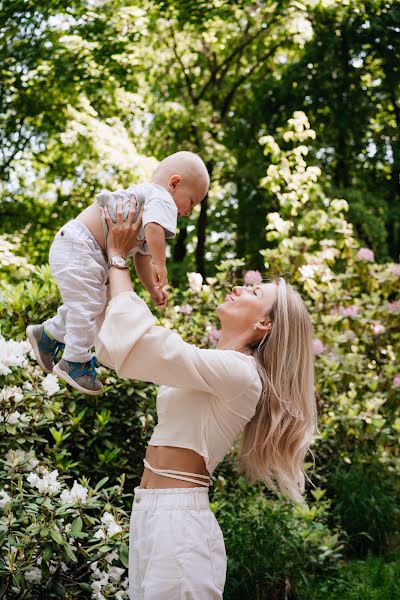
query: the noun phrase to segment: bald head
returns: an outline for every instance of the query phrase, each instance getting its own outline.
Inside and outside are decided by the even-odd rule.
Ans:
[[[169,188],[171,178],[175,176],[180,176],[182,186],[193,188],[197,196],[201,196],[200,200],[204,198],[208,192],[210,181],[207,169],[202,159],[197,155],[191,152],[185,151],[180,151],[168,156],[160,162],[153,176],[152,181],[167,189]]]

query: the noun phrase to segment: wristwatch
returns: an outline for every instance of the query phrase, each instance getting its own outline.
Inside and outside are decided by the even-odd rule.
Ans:
[[[120,256],[112,256],[108,261],[108,266],[111,267],[113,266],[119,269],[127,269],[128,267],[128,262],[127,258]]]

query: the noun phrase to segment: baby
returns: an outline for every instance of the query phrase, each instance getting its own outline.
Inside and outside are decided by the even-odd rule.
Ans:
[[[141,243],[133,247],[128,255],[133,256],[137,274],[156,305],[160,307],[164,306],[167,296],[164,290],[167,283],[166,254],[166,239],[174,237],[178,217],[189,215],[193,207],[200,203],[208,193],[209,177],[205,164],[196,154],[182,151],[171,155],[161,161],[153,176],[151,183],[143,183],[113,192],[104,190],[97,194],[95,202],[70,221],[57,233],[50,249],[49,262],[60,291],[63,302],[56,315],[41,324],[27,326],[27,334],[38,363],[47,374],[53,371],[62,379],[81,392],[92,395],[101,393],[103,387],[96,375],[96,363],[91,351],[95,338],[97,317],[103,312],[106,302],[106,285],[109,268],[128,268],[127,257],[114,257],[107,261],[106,247],[108,230],[103,210],[106,206],[111,218],[115,223],[118,202],[122,201],[123,216],[126,220],[129,211],[131,196],[136,198],[136,215],[143,208],[142,225],[137,238]]]

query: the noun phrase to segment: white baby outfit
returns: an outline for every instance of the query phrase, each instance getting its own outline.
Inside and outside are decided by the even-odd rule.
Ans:
[[[63,302],[55,316],[44,323],[44,327],[56,340],[65,343],[63,358],[69,361],[84,363],[90,360],[92,356],[91,349],[94,345],[96,330],[96,320],[103,311],[106,303],[106,282],[108,278],[108,266],[107,261],[98,243],[86,227],[80,221],[70,220],[56,235],[49,252],[49,262],[54,277],[58,285]],[[142,225],[137,239],[144,239],[144,226],[151,222],[159,223],[164,229],[166,239],[174,236],[177,223],[177,208],[171,195],[159,185],[145,183],[131,186],[125,190],[121,189],[114,192],[103,190],[96,197],[99,207],[107,206],[112,220],[116,221],[117,200],[122,199],[124,219],[128,216],[131,195],[135,195],[137,200],[136,215],[144,203]],[[137,252],[149,254],[148,247],[144,244],[131,249],[128,256],[132,256]],[[107,235],[107,228],[103,216],[103,226]]]
[[[192,449],[203,457],[210,476],[255,412],[262,390],[262,384],[253,357],[233,350],[201,349],[186,342],[174,331],[155,325],[155,319],[146,304],[133,292],[121,293],[109,303],[96,343],[97,356],[102,363],[113,368],[122,377],[161,384],[157,397],[158,423],[148,444],[155,446],[172,446]],[[159,490],[136,488],[131,521],[130,539],[129,580],[131,600],[214,600],[221,598],[225,580],[226,560],[222,533],[209,507],[206,487]]]

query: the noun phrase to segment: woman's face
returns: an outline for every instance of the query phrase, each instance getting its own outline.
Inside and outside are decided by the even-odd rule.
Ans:
[[[259,322],[264,322],[266,316],[270,311],[276,299],[277,287],[275,283],[270,283],[253,286],[235,286],[230,294],[227,295],[225,301],[217,307],[217,313],[222,326],[233,326],[244,331],[248,331],[254,329],[254,325]]]

